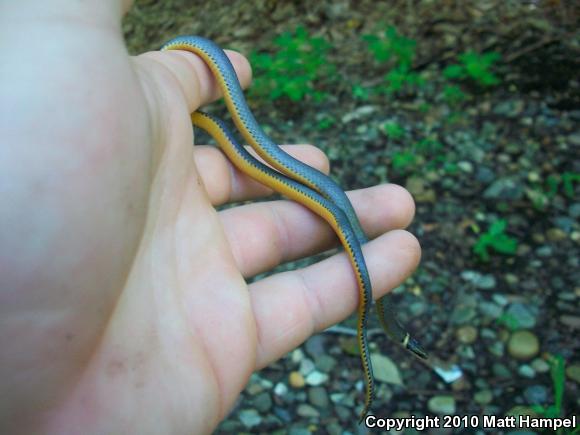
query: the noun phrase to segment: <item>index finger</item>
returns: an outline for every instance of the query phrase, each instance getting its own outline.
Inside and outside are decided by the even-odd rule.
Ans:
[[[168,50],[163,52],[157,51],[145,53],[139,57],[155,61],[159,66],[163,67],[171,73],[172,78],[176,80],[187,103],[190,114],[203,105],[220,98],[222,94],[212,73],[209,68],[201,58],[195,54],[184,50]],[[249,62],[242,54],[229,50],[224,50],[233,67],[243,89],[250,85],[252,73]]]

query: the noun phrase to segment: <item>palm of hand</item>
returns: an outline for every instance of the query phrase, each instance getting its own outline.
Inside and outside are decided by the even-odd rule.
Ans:
[[[16,159],[30,162],[24,182],[9,192],[16,201],[1,235],[3,278],[12,291],[3,293],[2,341],[6,354],[1,370],[16,372],[26,366],[27,377],[4,385],[12,400],[1,420],[59,431],[76,427],[103,433],[124,429],[170,432],[209,432],[228,411],[252,372],[284,354],[316,331],[345,317],[357,303],[356,285],[346,257],[338,256],[304,270],[274,276],[248,287],[243,279],[287,259],[296,258],[330,246],[334,237],[328,227],[299,206],[282,201],[236,208],[219,213],[212,207],[231,199],[248,199],[267,192],[230,169],[222,154],[201,147],[194,153],[188,113],[218,94],[201,62],[184,53],[153,53],[131,60],[124,52],[121,40],[105,35],[103,29],[60,34],[59,55],[41,50],[21,60],[19,66],[27,72],[40,63],[44,66],[25,91],[36,103],[24,118],[11,120],[15,130],[41,124],[13,148]],[[402,280],[414,267],[419,258],[417,244],[409,234],[398,230],[372,246],[368,257],[377,297]],[[362,214],[372,235],[407,225],[412,215],[412,202],[402,189],[385,185],[361,195],[360,201],[376,205]],[[296,152],[303,160],[323,168],[326,160],[308,146]],[[249,82],[249,67],[239,55],[234,62],[244,84]],[[388,211],[378,203],[397,201],[400,208]],[[18,237],[23,220],[25,231],[42,239]],[[46,110],[68,114],[63,118],[46,116]],[[384,267],[390,255],[397,265]],[[29,187],[41,183],[41,192]]]

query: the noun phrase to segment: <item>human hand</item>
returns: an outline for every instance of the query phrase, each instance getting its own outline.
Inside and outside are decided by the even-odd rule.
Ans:
[[[0,185],[3,206],[0,212],[0,342],[1,428],[7,432],[110,433],[209,433],[228,412],[252,372],[281,357],[311,335],[347,317],[358,304],[357,282],[344,253],[304,269],[274,275],[248,286],[244,279],[287,261],[319,252],[337,243],[328,225],[299,205],[284,200],[242,206],[216,212],[215,205],[265,196],[271,192],[237,172],[219,151],[212,147],[193,146],[189,112],[218,97],[218,90],[203,63],[189,52],[152,52],[133,58],[127,55],[118,23],[122,11],[111,2],[6,2],[0,5],[0,46],[4,57],[0,73],[1,116]],[[421,252],[414,237],[402,230],[413,217],[414,205],[406,190],[387,184],[352,193],[351,199],[369,236],[379,236],[364,248],[376,298],[401,282],[415,268]],[[302,160],[327,172],[327,158],[312,146],[294,146],[285,149]],[[250,66],[240,54],[228,53],[244,86],[250,82]]]

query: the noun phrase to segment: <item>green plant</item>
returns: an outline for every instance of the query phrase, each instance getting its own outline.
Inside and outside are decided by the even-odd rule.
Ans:
[[[481,234],[473,247],[474,253],[479,256],[482,261],[489,261],[490,255],[490,250],[503,254],[512,255],[516,253],[518,244],[517,240],[507,235],[505,231],[507,224],[506,220],[502,219],[498,219],[493,222],[485,233]]]
[[[552,355],[548,361],[550,366],[550,373],[553,385],[554,393],[554,403],[546,407],[540,405],[536,405],[532,407],[533,410],[547,418],[556,418],[561,416],[562,410],[562,405],[565,383],[565,363],[564,358],[560,355]]]
[[[385,92],[392,93],[399,91],[406,87],[411,88],[422,85],[424,81],[422,77],[411,69],[415,56],[416,41],[399,34],[395,27],[389,26],[381,36],[371,34],[363,35],[363,40],[366,41],[369,50],[374,56],[375,60],[379,63],[389,63],[391,68],[384,78],[386,82]]]
[[[389,138],[397,140],[402,138],[405,132],[404,128],[400,124],[395,121],[386,121],[379,125],[380,130],[384,132]]]
[[[501,58],[498,52],[490,52],[479,54],[473,51],[468,51],[458,56],[459,63],[450,65],[445,68],[443,72],[444,76],[449,79],[461,79],[459,80],[470,79],[480,86],[484,87],[491,86],[498,84],[501,80],[491,70],[496,62]]]
[[[450,84],[444,87],[442,94],[444,101],[450,104],[457,104],[463,102],[467,98],[466,95],[458,85]]]
[[[392,167],[399,172],[407,172],[411,168],[415,166],[417,162],[417,157],[414,152],[406,151],[402,151],[398,152],[394,152],[392,156]]]
[[[530,187],[526,189],[526,195],[531,200],[533,205],[536,209],[544,211],[560,190],[567,198],[573,198],[575,194],[575,184],[580,182],[580,173],[572,172],[565,172],[559,175],[553,174],[548,176],[543,183],[541,181],[533,183]]]
[[[352,93],[353,97],[364,101],[368,100],[370,96],[370,89],[357,84],[352,85]]]
[[[264,97],[274,100],[285,97],[293,101],[298,101],[308,97],[318,101],[322,100],[327,94],[323,91],[316,89],[314,85],[326,81],[336,75],[336,67],[328,61],[327,54],[331,47],[329,43],[323,38],[310,36],[304,27],[298,27],[294,33],[286,32],[277,37],[273,42],[278,48],[274,54],[252,52],[250,59],[254,69],[255,77],[254,84],[251,89],[251,93],[258,97]]]

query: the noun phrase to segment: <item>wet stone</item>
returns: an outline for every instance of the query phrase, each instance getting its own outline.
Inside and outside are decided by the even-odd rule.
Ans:
[[[432,412],[436,414],[443,415],[451,415],[455,413],[456,407],[456,402],[453,396],[438,395],[432,397],[428,402],[428,409]]]
[[[253,404],[256,409],[260,412],[262,413],[266,413],[271,409],[272,405],[272,400],[270,394],[266,392],[265,392],[256,396],[253,400]]]
[[[503,311],[502,307],[492,302],[484,301],[485,302],[481,302],[479,306],[479,310],[485,315],[493,319],[500,317]]]
[[[457,337],[460,342],[466,344],[471,344],[475,342],[478,336],[478,332],[476,328],[470,325],[466,325],[461,327],[457,329],[456,334]]]
[[[567,377],[577,383],[580,384],[580,364],[575,363],[577,364],[572,364],[567,367],[565,372]]]
[[[328,395],[326,391],[323,387],[313,387],[308,390],[308,399],[309,403],[318,408],[323,409],[328,408],[330,401]]]
[[[529,365],[527,364],[522,364],[518,369],[518,374],[522,377],[528,378],[530,379],[535,378],[536,374],[535,370]]]
[[[520,360],[525,360],[533,358],[539,351],[540,346],[538,338],[530,331],[524,330],[513,332],[508,342],[508,352],[513,357]]]
[[[307,404],[299,404],[297,408],[297,414],[302,417],[307,418],[312,418],[319,417],[320,414],[318,410],[312,406]]]
[[[491,390],[487,389],[484,389],[479,391],[474,394],[474,398],[475,402],[481,405],[487,405],[492,402],[493,398],[493,394]]]
[[[243,409],[238,414],[240,420],[245,427],[249,429],[260,424],[262,420],[262,418],[259,414],[256,409]]]
[[[529,307],[521,303],[513,303],[507,308],[506,314],[512,317],[516,321],[519,328],[529,329],[534,327],[536,324],[536,317]]]
[[[319,370],[325,373],[330,373],[335,367],[337,363],[336,359],[332,357],[329,355],[324,354],[322,355],[316,359],[316,365]]]
[[[548,391],[546,387],[542,385],[531,385],[525,389],[523,394],[528,404],[533,405],[542,405],[546,403],[548,399]]]

